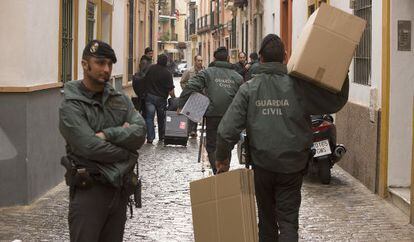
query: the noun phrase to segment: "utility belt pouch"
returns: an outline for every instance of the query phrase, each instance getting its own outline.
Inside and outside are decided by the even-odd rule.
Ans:
[[[93,180],[86,168],[79,168],[81,169],[76,169],[75,178],[75,183],[74,185],[79,188],[83,188],[85,189],[90,188],[93,182]]]
[[[130,196],[134,194],[136,189],[138,186],[138,182],[139,180],[137,175],[132,171],[128,173],[125,178],[126,178],[124,181],[124,185],[123,187],[124,191],[127,196]]]
[[[142,184],[141,179],[138,179],[138,183],[137,186],[134,191],[134,197],[135,207],[138,208],[142,208],[142,196],[141,198],[142,190]]]

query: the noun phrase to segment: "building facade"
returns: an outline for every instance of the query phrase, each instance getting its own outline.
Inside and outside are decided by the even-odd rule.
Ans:
[[[186,58],[188,66],[192,66],[195,55],[198,54],[198,38],[196,30],[197,30],[197,19],[198,17],[197,4],[196,0],[188,0],[187,6],[188,12],[188,16],[186,20],[186,27],[187,25],[186,31],[187,53]]]
[[[52,0],[37,1],[27,0],[20,1],[5,0],[0,2],[0,30],[5,31],[0,36],[0,44],[4,46],[0,64],[2,68],[0,72],[0,130],[0,206],[29,203],[63,180],[64,169],[60,164],[60,158],[65,152],[63,139],[58,131],[58,108],[62,99],[62,88],[65,82],[82,79],[83,71],[81,65],[82,52],[87,42],[93,39],[100,39],[111,44],[116,53],[118,61],[113,67],[111,82],[119,90],[131,86],[130,77],[137,69],[138,59],[145,46],[155,45],[156,27],[157,7],[155,1],[132,0]],[[145,36],[137,35],[143,31]]]
[[[177,18],[179,13],[176,7],[176,0],[160,0],[159,3],[159,25],[158,29],[159,33],[158,34],[158,52],[167,54],[172,60],[179,59],[178,40],[178,35],[176,31],[177,27]]]

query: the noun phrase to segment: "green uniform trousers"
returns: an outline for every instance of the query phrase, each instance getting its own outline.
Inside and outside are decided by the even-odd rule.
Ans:
[[[126,212],[128,197],[119,190],[110,186],[97,183],[94,183],[91,187],[86,189],[76,187],[70,197],[68,219],[69,225],[70,239],[72,242],[85,241],[92,242],[96,241],[102,242],[106,241],[111,242],[121,242],[123,238],[124,229],[126,221]]]
[[[258,208],[259,222],[259,242],[272,242],[279,241],[283,242],[298,241],[298,225],[299,210],[301,202],[301,188],[303,180],[303,172],[294,173],[288,174],[272,172],[256,166],[254,168],[254,175],[256,198]]]

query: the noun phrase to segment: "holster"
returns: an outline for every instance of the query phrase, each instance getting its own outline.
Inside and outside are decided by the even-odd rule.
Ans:
[[[75,163],[74,162],[71,158],[67,156],[63,156],[61,159],[61,163],[63,167],[64,166],[66,170],[65,175],[65,180],[66,184],[72,188],[76,187],[79,188],[84,188],[84,189],[88,188],[92,185],[93,181],[91,177],[89,172],[84,168],[77,168]]]
[[[141,195],[142,189],[142,183],[140,178],[139,177],[139,169],[138,160],[139,154],[137,154],[137,161],[134,167],[135,167],[135,173],[133,168],[124,178],[123,187],[124,193],[128,196],[134,195],[133,196],[133,201],[131,200],[131,206],[133,202],[135,206],[137,208],[142,208],[142,199]]]

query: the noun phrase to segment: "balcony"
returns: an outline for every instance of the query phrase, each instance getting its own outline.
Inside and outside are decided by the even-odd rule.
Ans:
[[[169,33],[171,32],[160,32],[159,35],[159,41],[162,42],[166,42],[177,41],[178,39],[178,34],[175,33],[171,34]]]
[[[210,16],[208,15],[206,15],[197,19],[197,34],[201,34],[210,31]]]
[[[248,4],[248,0],[233,0],[234,2],[234,7],[240,7],[247,6]]]

